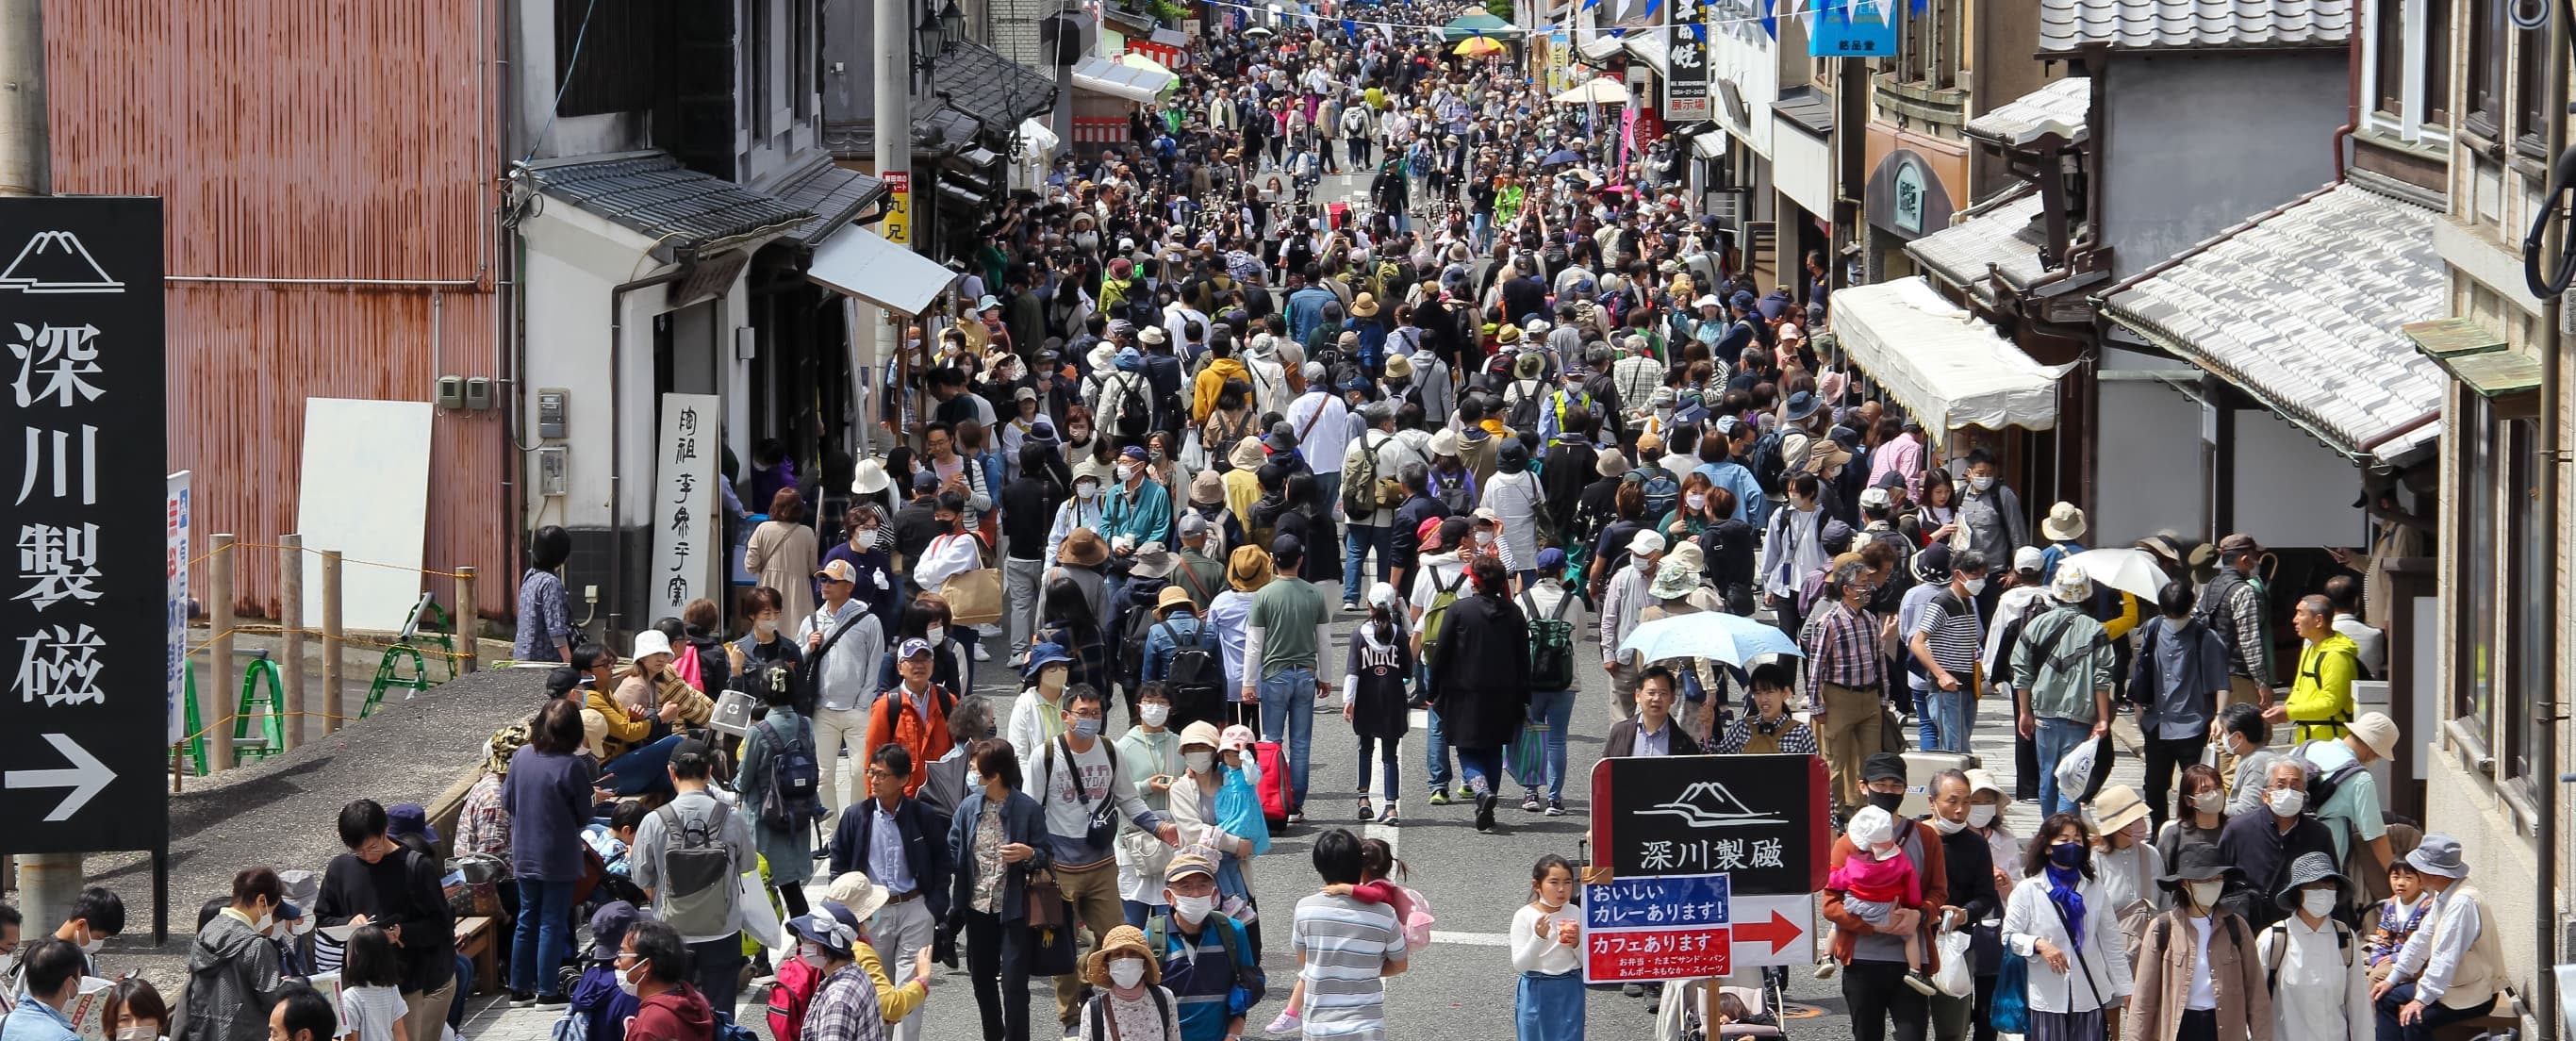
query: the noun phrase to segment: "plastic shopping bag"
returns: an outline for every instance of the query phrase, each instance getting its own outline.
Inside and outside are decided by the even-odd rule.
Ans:
[[[1990,1022],[1998,1033],[2029,1034],[2030,1022],[2027,994],[2028,958],[2008,953],[2001,960],[1997,982],[1990,1005]]]
[[[757,870],[741,874],[738,878],[738,904],[743,911],[743,934],[771,951],[794,950],[794,943],[787,935],[760,874]]]
[[[1975,991],[1970,935],[1964,931],[1948,930],[1940,933],[1936,938],[1939,966],[1933,977],[1933,982],[1943,993],[1955,998],[1972,998]]]

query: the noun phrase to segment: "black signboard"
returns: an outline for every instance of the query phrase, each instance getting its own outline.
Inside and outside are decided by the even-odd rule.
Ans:
[[[164,552],[166,368],[164,333],[162,200],[125,197],[0,198],[0,337],[6,337],[8,390],[0,396],[0,453],[12,466],[0,476],[0,513],[15,548],[0,609],[11,688],[0,700],[0,851],[17,854],[156,849],[166,843],[167,699]]]
[[[1736,895],[1797,895],[1823,889],[1829,850],[1826,766],[1820,757],[1801,754],[1606,758],[1597,763],[1592,777],[1595,860],[1619,877],[1726,873]]]
[[[1665,118],[1674,122],[1711,119],[1709,52],[1706,36],[1709,27],[1699,22],[1675,22],[1668,27],[1667,51],[1670,73],[1665,79]]]

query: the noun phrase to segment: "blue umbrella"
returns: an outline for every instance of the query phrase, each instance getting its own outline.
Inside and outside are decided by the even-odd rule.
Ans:
[[[1704,611],[1658,619],[1640,624],[1619,645],[1620,652],[1635,652],[1641,661],[1650,662],[1678,658],[1704,658],[1743,668],[1750,660],[1765,655],[1804,656],[1793,640],[1778,628],[1747,617],[1716,611]]]
[[[1542,167],[1577,163],[1582,161],[1582,156],[1572,150],[1564,149],[1558,149],[1542,159]]]

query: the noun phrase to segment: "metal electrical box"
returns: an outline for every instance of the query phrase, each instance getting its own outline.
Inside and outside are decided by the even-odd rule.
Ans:
[[[467,409],[477,411],[489,409],[495,404],[492,391],[494,382],[488,377],[467,377],[464,382],[464,404]]]
[[[457,410],[466,407],[465,402],[462,377],[442,376],[435,380],[435,399],[437,407],[444,410]]]
[[[540,388],[537,392],[537,435],[540,439],[559,440],[567,437],[567,418],[569,391],[563,388]]]
[[[541,497],[561,497],[568,494],[568,449],[562,446],[548,446],[538,448],[535,453],[537,482]]]

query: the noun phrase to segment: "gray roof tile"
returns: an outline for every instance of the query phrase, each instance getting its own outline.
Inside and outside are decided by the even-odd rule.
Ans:
[[[802,246],[814,245],[847,223],[885,192],[883,180],[826,161],[800,177],[779,186],[778,195],[785,203],[811,211],[814,215],[789,232],[784,238]]]
[[[2073,144],[2089,138],[2090,77],[2068,77],[2051,83],[1968,121],[1964,131],[1970,136],[2016,147],[2026,146],[2047,133],[2057,133]]]
[[[1908,243],[1905,250],[1940,280],[1961,287],[1982,303],[1992,306],[1995,302],[1988,275],[1991,264],[2013,288],[2025,287],[2048,271],[2039,258],[2047,240],[2040,220],[2043,199],[2037,188],[2024,181],[1994,199],[1986,201],[1947,228]]]
[[[2118,49],[2276,48],[2345,45],[2353,27],[2352,0],[2042,0],[2039,54],[2066,54],[2095,43]]]
[[[932,70],[932,93],[946,99],[955,109],[979,121],[988,133],[1009,133],[1022,119],[1053,108],[1055,79],[1011,60],[985,46],[969,41],[957,41],[954,51],[937,59]]]
[[[2365,452],[2362,446],[2442,406],[2446,377],[2399,331],[2402,324],[2445,313],[2445,268],[2430,239],[2438,211],[2345,182],[2203,244],[2155,276],[2117,287],[2104,300],[2104,314],[2156,344],[2230,381],[2341,452],[2395,460],[2438,437],[2439,424],[2426,424]]]
[[[675,254],[789,229],[813,217],[813,211],[761,192],[687,168],[670,154],[656,151],[533,164],[528,169],[542,191],[655,241],[654,254],[666,260]]]

